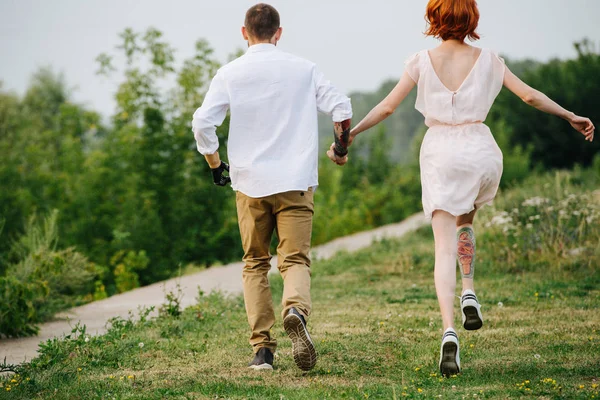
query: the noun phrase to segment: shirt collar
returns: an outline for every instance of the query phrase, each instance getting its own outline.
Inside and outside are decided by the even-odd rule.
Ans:
[[[267,51],[272,51],[276,49],[276,46],[272,44],[268,43],[261,43],[250,46],[249,49],[248,47],[247,53],[251,53]]]

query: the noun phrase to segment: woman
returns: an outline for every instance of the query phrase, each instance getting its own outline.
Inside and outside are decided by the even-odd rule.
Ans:
[[[477,210],[495,198],[502,172],[502,154],[489,129],[483,122],[503,85],[528,104],[540,110],[564,118],[591,143],[594,137],[594,126],[588,118],[580,117],[564,109],[542,93],[526,85],[510,71],[496,52],[467,45],[465,39],[476,40],[480,37],[476,32],[479,16],[476,0],[429,0],[426,16],[429,25],[426,35],[441,39],[442,43],[433,50],[424,50],[407,59],[405,73],[393,91],[350,131],[349,145],[361,133],[389,117],[414,87],[418,86],[416,107],[425,117],[425,123],[429,128],[422,143],[420,157],[423,208],[426,216],[432,220],[435,243],[435,265],[434,280],[444,328],[441,346],[439,367],[442,374],[448,376],[460,372],[459,344],[454,325],[453,305],[456,285],[456,258],[459,262],[462,278],[461,306],[463,326],[468,330],[478,330],[483,323],[480,305],[474,291],[475,235],[473,229],[473,220]],[[335,162],[343,166],[348,157],[336,157],[333,144],[327,155]]]

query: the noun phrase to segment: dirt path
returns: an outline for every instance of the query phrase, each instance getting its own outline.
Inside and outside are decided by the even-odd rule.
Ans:
[[[242,292],[241,271],[243,263],[239,262],[220,267],[211,268],[198,273],[157,283],[72,309],[60,315],[59,320],[42,324],[39,335],[35,337],[0,340],[0,363],[6,356],[6,362],[16,364],[31,359],[36,356],[39,343],[56,336],[60,336],[70,333],[73,325],[78,321],[86,325],[88,334],[100,334],[104,332],[106,323],[110,318],[117,316],[126,317],[130,310],[136,310],[141,306],[153,306],[157,308],[164,303],[165,292],[175,291],[178,282],[183,292],[182,306],[186,307],[195,303],[199,288],[206,293],[215,290],[236,294]],[[330,258],[340,251],[356,251],[369,246],[375,241],[385,238],[400,237],[423,226],[427,223],[421,212],[408,218],[402,222],[336,239],[326,244],[312,248],[313,260]],[[277,272],[276,265],[277,261],[275,256],[272,261],[272,272]]]

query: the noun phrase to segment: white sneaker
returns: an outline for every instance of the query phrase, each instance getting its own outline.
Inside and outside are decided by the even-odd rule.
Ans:
[[[475,294],[472,290],[468,289],[463,292],[461,299],[461,305],[462,317],[463,325],[466,330],[477,330],[481,328],[483,324],[483,319],[481,311],[481,306],[479,303]]]
[[[440,371],[443,376],[448,377],[460,373],[460,360],[458,336],[453,328],[448,328],[443,335],[442,340],[439,365]]]

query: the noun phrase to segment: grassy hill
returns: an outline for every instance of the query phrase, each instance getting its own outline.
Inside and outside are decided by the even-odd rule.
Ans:
[[[246,340],[248,333],[242,297],[226,298],[218,294],[199,294],[198,303],[179,314],[177,302],[170,300],[158,319],[113,320],[111,330],[104,336],[89,338],[83,328],[75,328],[71,337],[43,344],[40,357],[17,369],[18,374],[1,380],[0,398],[23,399],[317,399],[492,398],[590,399],[600,396],[600,322],[597,311],[600,306],[600,173],[579,170],[531,177],[523,185],[502,193],[493,206],[482,209],[477,222],[478,258],[476,270],[476,289],[483,306],[484,326],[480,331],[468,332],[459,327],[463,373],[448,379],[440,378],[437,363],[442,328],[433,285],[433,241],[429,227],[397,241],[384,241],[356,254],[341,254],[329,261],[314,262],[312,294],[315,308],[309,326],[321,358],[313,371],[304,374],[294,366],[290,346],[279,320],[273,330],[280,343],[274,373],[257,373],[245,367],[251,356]],[[275,303],[279,303],[282,285],[280,276],[271,277]]]

